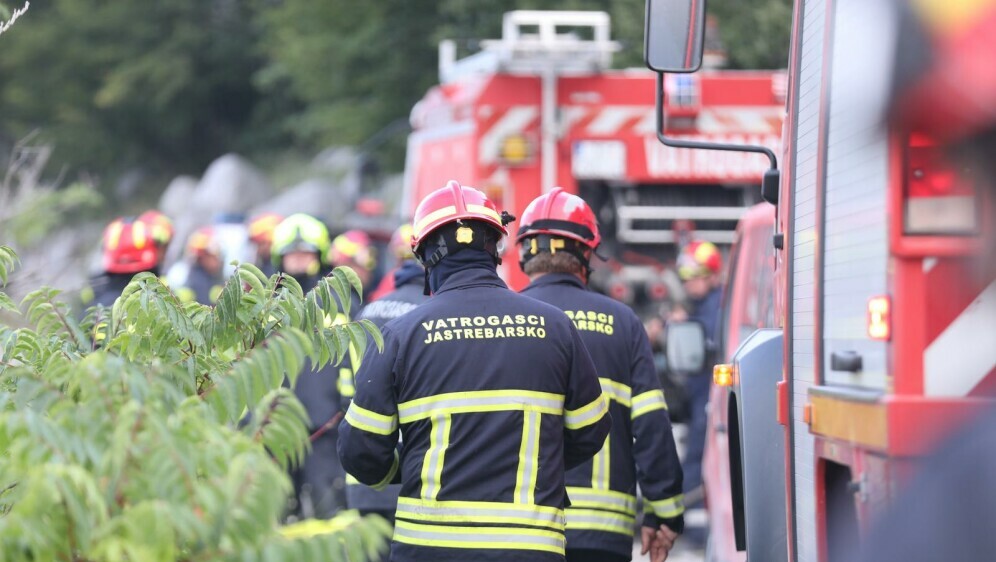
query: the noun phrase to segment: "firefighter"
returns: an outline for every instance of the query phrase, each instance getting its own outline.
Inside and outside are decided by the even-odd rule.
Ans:
[[[425,267],[431,300],[383,326],[384,353],[369,347],[356,378],[356,392],[340,432],[339,454],[348,472],[367,485],[401,484],[391,556],[393,561],[564,561],[565,471],[590,459],[603,445],[611,426],[608,406],[589,356],[575,327],[561,310],[508,290],[497,274],[499,248],[511,215],[500,213],[482,192],[454,181],[425,197],[415,212],[413,246],[416,257]],[[398,449],[399,428],[405,443]]]
[[[991,221],[996,212],[996,89],[996,70],[991,61],[996,48],[996,0],[965,2],[946,0],[926,0],[919,2],[895,2],[893,15],[898,22],[896,76],[888,123],[891,130],[912,130],[929,135],[947,148],[947,156],[962,169],[972,171],[972,177],[958,180],[971,182],[983,205],[974,209]],[[919,474],[898,493],[894,504],[882,511],[869,532],[861,555],[848,558],[865,562],[929,562],[938,560],[989,561],[996,550],[996,537],[990,524],[996,514],[996,412],[991,403],[966,419],[919,468]],[[977,274],[991,282],[996,276],[996,237],[990,236],[981,239]],[[990,314],[987,328],[991,334],[996,321]],[[993,390],[990,386],[985,398],[992,400]],[[982,308],[982,298],[973,305]]]
[[[609,439],[594,458],[566,473],[567,491],[573,504],[567,509],[567,562],[610,562],[631,560],[637,479],[648,509],[641,529],[642,553],[652,552],[653,562],[664,561],[676,537],[683,529],[682,474],[664,396],[658,381],[649,342],[641,322],[627,305],[587,289],[591,257],[601,240],[594,213],[581,198],[557,188],[531,202],[523,214],[517,240],[520,250],[520,266],[532,282],[521,293],[561,308],[573,321],[594,362],[604,392],[609,399],[613,423]]]
[[[677,262],[678,274],[682,281],[687,299],[687,304],[672,311],[671,320],[677,321],[690,320],[701,323],[705,331],[708,349],[715,349],[715,342],[719,324],[722,295],[720,276],[722,257],[717,247],[709,241],[693,240],[681,250]],[[702,475],[702,458],[704,451],[707,419],[706,410],[711,384],[711,361],[706,361],[707,367],[700,373],[693,373],[687,379],[685,388],[689,405],[689,416],[684,465],[684,493],[687,508],[699,508],[703,506],[704,493]],[[705,545],[705,529],[689,527],[684,537],[694,546],[701,548]]]
[[[185,250],[186,256],[190,263],[187,277],[182,287],[176,289],[177,296],[184,302],[190,302],[194,301],[207,305],[211,305],[217,302],[223,287],[222,271],[223,265],[221,247],[217,239],[213,228],[209,226],[203,226],[195,230],[188,238]]]
[[[370,294],[367,300],[375,301],[394,290],[394,274],[408,262],[413,262],[413,265],[418,265],[414,258],[410,243],[413,231],[410,222],[406,222],[396,229],[389,242],[387,250],[389,255],[396,259],[393,267],[381,280]]]
[[[365,232],[353,229],[345,232],[334,238],[329,249],[328,262],[334,267],[350,267],[358,276],[363,286],[367,287],[371,280],[376,264],[376,253],[369,236]]]
[[[297,514],[306,517],[328,518],[345,505],[345,476],[335,451],[337,436],[336,423],[339,417],[341,398],[337,389],[337,367],[331,366],[315,371],[306,365],[297,380],[294,390],[309,415],[312,449],[303,462],[292,474],[297,502]],[[282,221],[274,230],[271,252],[274,266],[280,271],[293,277],[306,292],[314,288],[321,278],[322,258],[328,251],[330,243],[328,229],[320,220],[305,214],[293,214]]]
[[[275,213],[264,213],[254,217],[248,221],[247,226],[249,240],[254,244],[256,253],[255,263],[268,277],[276,272],[271,257],[271,252],[274,230],[285,217]]]
[[[142,272],[151,272],[157,275],[169,240],[165,230],[159,230],[144,221],[129,217],[119,217],[106,226],[102,238],[102,258],[103,272],[98,276],[90,280],[89,287],[84,289],[81,299],[85,305],[96,304],[110,307],[123,291],[135,274]]]
[[[411,253],[411,225],[406,223],[396,230],[391,240],[407,240],[406,246],[408,257],[391,274],[393,290],[379,299],[364,306],[357,319],[369,319],[380,329],[389,321],[411,311],[429,298],[425,293],[424,270]],[[359,510],[361,514],[375,513],[393,523],[400,485],[391,485],[382,491],[375,490],[358,482],[355,478],[347,476],[346,484],[347,504],[349,508]],[[351,371],[340,370],[340,390],[344,400],[352,398],[354,390]],[[398,252],[403,256],[406,252]]]

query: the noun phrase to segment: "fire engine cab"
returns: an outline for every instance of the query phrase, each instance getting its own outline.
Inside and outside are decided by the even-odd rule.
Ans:
[[[986,242],[996,235],[992,204],[973,178],[973,170],[952,167],[940,145],[920,131],[888,128],[882,119],[894,76],[896,19],[888,13],[889,3],[860,0],[795,0],[780,188],[765,195],[775,206],[771,254],[774,306],[773,327],[758,330],[742,341],[727,364],[716,366],[710,406],[706,491],[713,514],[710,561],[753,560],[807,562],[849,562],[875,519],[903,489],[923,458],[956,428],[992,402],[996,384],[996,278],[984,267]],[[700,51],[704,4],[699,0],[648,0],[648,64],[661,72],[694,72]],[[676,330],[695,342],[703,337],[686,327]],[[745,284],[734,271],[734,288]],[[738,292],[730,291],[734,311]]]
[[[695,228],[695,237],[726,246],[732,242],[736,223],[749,206],[760,200],[758,185],[767,162],[763,156],[731,152],[668,149],[655,140],[654,73],[645,70],[611,70],[612,56],[620,46],[610,39],[610,18],[603,12],[517,11],[504,14],[502,39],[482,42],[482,51],[458,60],[454,43],[445,40],[440,47],[440,82],[412,110],[405,176],[404,211],[410,213],[423,196],[454,178],[485,191],[500,207],[518,216],[531,200],[557,185],[586,199],[600,220],[606,264],[597,266],[592,281],[613,296],[637,308],[667,302],[682,295],[680,283],[665,265],[672,262],[676,248]],[[667,131],[678,138],[761,144],[778,151],[784,111],[785,81],[781,71],[710,71],[695,75],[672,76],[667,80]],[[513,288],[522,288],[527,281],[514,259],[505,259],[500,272]]]

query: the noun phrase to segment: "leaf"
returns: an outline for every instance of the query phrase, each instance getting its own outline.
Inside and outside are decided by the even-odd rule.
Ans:
[[[348,282],[359,297],[361,302],[362,302],[363,289],[362,282],[359,277],[352,268],[346,267],[338,267],[333,271],[342,273],[348,281]]]
[[[355,322],[351,322],[346,325],[348,332],[351,345],[351,352],[361,357],[366,349],[367,343],[367,333],[361,324]]]
[[[10,246],[0,245],[0,285],[6,285],[8,280],[8,276],[20,262],[16,253]]]
[[[350,314],[352,302],[349,295],[347,283],[341,275],[336,275],[334,271],[331,278],[327,277],[324,281],[335,291],[336,297],[335,301],[327,300],[323,302],[326,313],[331,313],[335,316],[341,310],[344,315],[348,318]]]
[[[20,314],[18,308],[14,302],[10,298],[6,293],[0,292],[0,310],[6,310],[11,311],[17,314]]]
[[[382,334],[378,327],[370,319],[362,319],[358,321],[367,331],[371,336],[373,338],[379,352],[383,352],[384,346],[384,342]]]

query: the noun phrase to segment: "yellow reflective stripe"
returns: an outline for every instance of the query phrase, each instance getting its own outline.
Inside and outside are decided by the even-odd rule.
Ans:
[[[597,490],[589,488],[568,486],[566,490],[572,506],[578,508],[588,508],[609,510],[635,516],[636,510],[636,496],[609,490]]]
[[[541,425],[541,413],[532,411],[526,411],[523,417],[523,428],[519,454],[516,482],[514,493],[514,501],[519,504],[533,504],[538,471],[539,455],[539,441]]]
[[[662,409],[667,410],[667,405],[664,397],[663,390],[653,390],[640,394],[633,398],[632,403],[631,420],[649,412]]]
[[[558,532],[536,529],[501,527],[434,525],[427,525],[412,523],[399,519],[395,525],[394,540],[401,543],[433,547],[463,548],[476,550],[487,549],[537,550],[551,552],[563,556],[565,552],[565,539],[563,534]]]
[[[123,223],[116,221],[109,225],[106,231],[105,246],[109,249],[117,249],[120,243],[120,239],[123,229]]]
[[[192,289],[185,287],[179,287],[174,293],[180,301],[182,303],[188,303],[196,301],[196,293]]]
[[[661,518],[671,518],[682,514],[685,510],[683,503],[683,495],[680,494],[671,498],[660,500],[645,500],[645,512],[652,513]]]
[[[559,394],[513,389],[499,390],[456,392],[437,395],[404,402],[398,405],[399,416],[402,424],[428,418],[437,413],[444,412],[452,414],[465,413],[478,413],[502,411],[533,411],[561,416],[563,410],[564,396]]]
[[[445,451],[448,446],[452,419],[449,413],[438,413],[433,416],[430,437],[430,445],[424,457],[421,475],[421,494],[424,499],[436,499],[441,486],[441,476],[443,465],[445,461]]]
[[[209,301],[212,303],[217,303],[220,298],[223,291],[224,287],[220,285],[213,285],[209,291]]]
[[[593,459],[592,484],[592,489],[603,490],[610,490],[609,482],[610,462],[610,441],[611,435],[607,436],[602,448],[596,454]]]
[[[360,481],[353,476],[351,474],[347,473],[345,479],[345,483],[348,485],[363,485]]]
[[[355,395],[355,386],[353,380],[353,371],[349,368],[343,367],[339,369],[339,374],[337,382],[338,390],[342,397],[351,398]]]
[[[576,410],[565,410],[565,418],[564,422],[567,429],[576,430],[598,422],[608,411],[607,401],[603,392],[592,402]]]
[[[590,509],[575,508],[571,506],[566,511],[567,530],[591,530],[612,532],[632,536],[634,530],[635,516]]]
[[[396,431],[398,426],[397,416],[389,416],[380,414],[366,409],[359,406],[354,402],[349,405],[345,419],[351,426],[372,433],[380,435],[390,435]]]
[[[146,241],[145,223],[138,221],[132,222],[132,237],[135,248],[140,249],[145,249]]]
[[[391,483],[398,471],[400,463],[399,454],[395,449],[393,462],[391,468],[383,480],[371,486],[370,487],[378,491],[383,490]]]
[[[417,223],[414,225],[415,237],[421,237],[425,228],[434,221],[452,215],[456,213],[456,206],[447,206],[430,213],[424,217]]]
[[[599,378],[602,389],[608,399],[614,400],[626,407],[630,407],[632,394],[631,387],[608,378]]]
[[[547,506],[514,504],[495,502],[447,501],[438,501],[399,497],[396,515],[400,519],[432,522],[490,524],[517,524],[551,528],[563,532],[565,525],[565,516],[563,510]]]
[[[469,212],[473,213],[482,214],[494,219],[499,222],[501,221],[500,215],[494,210],[482,205],[471,204],[467,204],[466,207]]]

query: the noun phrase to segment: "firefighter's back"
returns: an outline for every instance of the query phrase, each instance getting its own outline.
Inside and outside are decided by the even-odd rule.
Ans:
[[[368,348],[355,379],[355,395],[343,422],[338,451],[348,472],[364,483],[378,488],[400,480],[401,486],[391,558],[397,562],[489,560],[556,561],[564,560],[564,472],[596,454],[611,428],[608,407],[591,360],[576,329],[559,309],[509,291],[496,272],[500,242],[512,217],[501,215],[482,192],[453,181],[424,199],[415,215],[412,243],[434,297],[411,312],[383,326],[383,354]],[[397,450],[400,425],[403,447]]]
[[[563,551],[564,465],[564,402],[571,390],[569,378],[577,339],[562,311],[496,286],[479,286],[443,291],[430,301],[387,327],[389,333],[401,335],[403,374],[396,382],[399,420],[406,444],[402,458],[402,488],[397,514],[396,549],[422,560],[420,545],[473,547],[496,541],[523,552],[515,557],[526,560],[560,559]],[[454,559],[467,559],[465,554],[454,554]],[[502,560],[510,554],[493,552]],[[475,525],[495,525],[494,530]],[[474,521],[474,527],[459,521]]]

